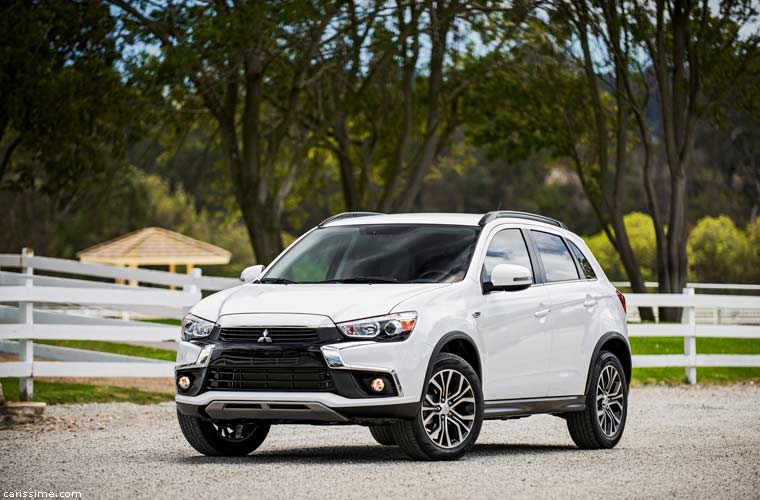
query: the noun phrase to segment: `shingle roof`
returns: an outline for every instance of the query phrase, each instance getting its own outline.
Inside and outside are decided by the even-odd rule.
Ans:
[[[173,231],[156,227],[150,227],[126,234],[117,238],[88,248],[77,254],[82,262],[117,264],[154,265],[181,264],[227,264],[230,260],[230,252],[217,246],[197,240]]]

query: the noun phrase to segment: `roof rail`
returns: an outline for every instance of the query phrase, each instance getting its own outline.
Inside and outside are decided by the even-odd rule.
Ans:
[[[486,213],[480,220],[478,225],[483,226],[494,220],[501,218],[514,218],[530,220],[556,226],[567,230],[567,226],[562,222],[552,218],[536,214],[516,211],[493,211]]]
[[[340,213],[327,218],[318,225],[319,229],[323,227],[327,224],[335,221],[343,219],[361,217],[377,215],[385,215],[378,212],[343,212],[345,213]]]

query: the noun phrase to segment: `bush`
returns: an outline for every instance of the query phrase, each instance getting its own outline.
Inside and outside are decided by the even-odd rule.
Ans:
[[[722,215],[718,217],[705,217],[699,220],[689,236],[687,245],[689,260],[689,281],[712,283],[739,283],[748,281],[751,264],[750,244],[746,233],[735,226],[734,222],[727,216]]]
[[[656,280],[656,243],[653,223],[649,215],[639,212],[632,212],[624,216],[624,222],[635,255],[645,280]],[[604,270],[609,279],[616,281],[628,281],[629,278],[624,269],[617,252],[603,231],[592,236],[584,238],[590,248]]]
[[[705,217],[699,220],[690,233],[687,242],[687,252],[689,267],[689,281],[707,283],[760,283],[760,217],[747,226],[746,232],[736,226],[728,216],[722,215],[717,217]],[[623,218],[644,279],[650,281],[657,281],[656,268],[656,241],[651,216],[638,212],[633,212]],[[584,238],[609,278],[614,281],[628,281],[628,277],[617,253],[605,234],[601,232]]]

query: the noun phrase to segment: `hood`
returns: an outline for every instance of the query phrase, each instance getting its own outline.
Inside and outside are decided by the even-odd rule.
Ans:
[[[387,314],[397,305],[410,298],[427,292],[449,286],[448,283],[402,284],[334,284],[300,284],[296,285],[258,284],[243,285],[214,294],[204,299],[195,306],[191,312],[196,315],[211,321],[216,321],[220,316],[232,314],[259,313],[311,314],[329,316],[335,323]]]

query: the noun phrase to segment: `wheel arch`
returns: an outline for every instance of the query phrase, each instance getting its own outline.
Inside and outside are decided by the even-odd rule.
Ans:
[[[473,368],[482,382],[483,381],[482,370],[482,365],[478,348],[475,342],[470,336],[463,332],[458,331],[454,331],[446,334],[437,342],[433,350],[429,361],[425,380],[429,379],[432,374],[433,367],[438,354],[445,352],[457,355],[466,360]]]
[[[589,364],[585,388],[585,394],[589,394],[592,372],[596,362],[603,351],[611,352],[617,356],[623,366],[627,383],[630,385],[632,374],[632,360],[629,343],[626,337],[622,334],[618,332],[607,332],[598,340]]]

